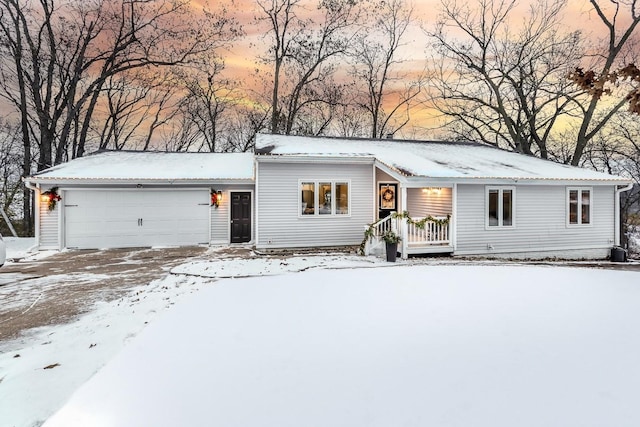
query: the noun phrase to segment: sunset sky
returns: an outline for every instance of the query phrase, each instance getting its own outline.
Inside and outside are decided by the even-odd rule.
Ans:
[[[244,35],[242,39],[236,42],[227,57],[226,62],[229,68],[240,74],[245,74],[255,68],[257,56],[265,53],[268,39],[265,35],[268,29],[265,23],[256,25],[253,20],[260,13],[255,0],[230,0],[228,8],[243,26]],[[417,20],[406,37],[406,45],[402,53],[403,58],[411,61],[424,62],[427,56],[428,41],[421,26],[427,30],[433,29],[442,0],[413,0]],[[569,0],[564,14],[568,29],[580,29],[586,33],[596,33],[606,31],[587,0]],[[515,15],[517,19],[523,19],[528,15],[529,2],[524,0],[518,8],[519,15]],[[312,0],[307,4],[315,4]],[[193,1],[197,5],[201,2]]]
[[[266,34],[268,30],[266,22],[256,22],[255,17],[260,15],[260,11],[256,4],[256,0],[229,0],[228,8],[243,26],[244,36],[234,44],[230,50],[224,53],[227,71],[227,75],[234,80],[241,83],[244,88],[262,90],[271,88],[260,88],[260,83],[256,82],[252,74],[255,69],[264,66],[258,63],[258,56],[266,54],[270,40]],[[405,71],[415,69],[417,73],[424,68],[429,54],[429,41],[423,29],[432,30],[437,19],[441,4],[441,0],[413,0],[416,21],[411,27],[410,31],[405,35],[404,46],[399,56],[404,60],[403,67]],[[595,36],[604,33],[605,29],[587,0],[569,0],[563,16],[566,21],[567,30],[581,29],[585,34]],[[518,21],[526,18],[529,12],[530,1],[522,1],[518,6],[511,21],[514,26],[518,26]],[[433,122],[431,118],[435,113],[423,107],[412,114],[412,123]],[[315,1],[307,1],[306,5],[314,5]],[[469,3],[462,0],[462,4],[468,3],[472,8],[474,3]],[[604,0],[600,2],[608,6],[608,0]],[[309,8],[311,14],[314,9]],[[435,126],[431,123],[427,127]]]

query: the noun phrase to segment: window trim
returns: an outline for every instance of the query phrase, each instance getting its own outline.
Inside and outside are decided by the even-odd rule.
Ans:
[[[516,229],[516,208],[517,204],[516,199],[516,186],[493,185],[489,185],[485,187],[485,207],[484,211],[485,223],[485,230],[495,230]],[[498,225],[490,225],[489,220],[489,208],[490,202],[489,197],[492,190],[498,190]],[[502,225],[504,208],[503,205],[503,190],[510,190],[512,196],[511,211],[512,221],[511,225]]]
[[[302,204],[302,192],[301,190],[302,184],[314,184],[314,214],[303,214],[301,209],[298,208],[298,218],[344,218],[351,217],[352,207],[352,199],[351,195],[352,191],[351,179],[329,179],[315,178],[313,179],[299,179],[297,189],[298,196],[297,199],[297,206],[300,207]],[[326,184],[331,183],[331,192],[332,196],[331,205],[331,214],[320,214],[318,207],[320,206],[319,193],[319,188],[320,184]],[[347,186],[348,206],[347,213],[342,214],[338,214],[335,193],[336,195],[336,186],[339,184],[346,184]]]
[[[593,187],[583,186],[573,186],[569,187],[566,187],[565,206],[566,209],[565,214],[566,228],[579,228],[592,227],[594,220],[593,210],[594,204],[594,196]],[[578,191],[578,210],[577,215],[578,223],[570,223],[570,195],[571,191]],[[585,224],[582,223],[582,200],[581,196],[583,191],[589,191],[589,223]]]

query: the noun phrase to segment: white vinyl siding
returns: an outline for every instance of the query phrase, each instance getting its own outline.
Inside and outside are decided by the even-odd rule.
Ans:
[[[258,214],[257,224],[258,232],[257,248],[319,247],[328,246],[357,245],[362,241],[365,225],[372,222],[374,214],[372,201],[374,197],[373,170],[372,164],[316,163],[275,162],[268,161],[259,163],[256,193]],[[300,184],[304,183],[349,183],[349,215],[313,215],[301,215]]]
[[[412,218],[422,218],[430,215],[435,217],[448,215],[452,213],[452,193],[451,188],[441,188],[438,190],[434,189],[410,188],[407,191],[407,206],[409,213]]]
[[[45,250],[56,249],[60,249],[59,228],[60,210],[65,200],[65,194],[62,192],[59,193],[63,199],[57,203],[55,209],[51,211],[48,210],[48,203],[40,201],[39,218],[39,226],[40,230],[39,243],[39,248]],[[50,188],[42,188],[41,193],[46,191]]]
[[[485,226],[485,185],[477,185],[459,184],[457,189],[456,245],[455,253],[460,255],[475,254],[537,252],[579,249],[599,249],[611,247],[614,236],[614,186],[594,186],[592,193],[591,218],[592,227],[567,227],[567,187],[560,185],[525,185],[517,186],[517,205],[514,218],[517,228],[497,229],[487,230]]]

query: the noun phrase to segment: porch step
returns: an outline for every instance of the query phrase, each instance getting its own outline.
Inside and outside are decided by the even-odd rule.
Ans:
[[[453,246],[446,244],[441,245],[416,246],[409,245],[406,249],[407,255],[430,254],[453,253]]]

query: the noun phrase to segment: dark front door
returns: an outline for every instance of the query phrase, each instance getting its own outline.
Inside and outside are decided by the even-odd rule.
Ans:
[[[243,243],[251,241],[251,192],[231,192],[231,243]]]

